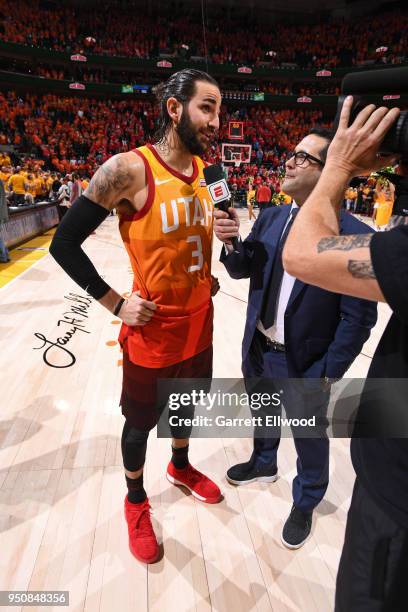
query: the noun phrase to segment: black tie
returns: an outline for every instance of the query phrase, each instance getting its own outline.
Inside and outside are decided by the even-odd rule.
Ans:
[[[286,240],[295,217],[299,209],[297,208],[291,210],[291,217],[282,235],[277,248],[268,285],[265,292],[261,315],[261,322],[266,330],[274,324],[278,296],[283,277],[284,271],[282,261],[282,253]]]

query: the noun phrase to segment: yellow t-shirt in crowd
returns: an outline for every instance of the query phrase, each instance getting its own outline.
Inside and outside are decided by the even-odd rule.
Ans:
[[[384,193],[378,193],[377,200],[375,205],[376,211],[375,222],[377,226],[383,226],[387,225],[390,219],[392,213],[393,205],[393,199],[388,199]]]
[[[19,174],[15,174],[10,177],[9,182],[9,187],[11,191],[18,195],[22,195],[25,194],[25,178],[20,172]]]
[[[0,166],[8,166],[11,164],[11,160],[9,156],[4,154],[0,155]]]
[[[42,178],[38,177],[34,179],[35,189],[36,193],[34,194],[37,196],[41,196],[44,192],[44,183]]]
[[[26,192],[30,194],[34,197],[36,196],[36,180],[34,179],[32,180],[26,180],[26,184],[27,188]]]

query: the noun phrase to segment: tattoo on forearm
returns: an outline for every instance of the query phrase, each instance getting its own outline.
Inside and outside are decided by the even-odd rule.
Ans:
[[[408,216],[394,215],[392,216],[391,216],[390,220],[386,228],[387,231],[396,227],[400,225],[407,225],[408,223]]]
[[[360,235],[336,236],[324,238],[320,240],[317,246],[318,253],[330,250],[340,250],[347,251],[356,248],[360,248],[369,246],[373,234],[362,234]]]
[[[129,171],[128,165],[125,160],[112,158],[103,164],[98,170],[92,178],[86,191],[90,198],[101,204],[111,204],[116,195],[119,199],[122,191],[130,187],[132,180]]]
[[[363,279],[374,279],[376,278],[372,263],[370,260],[366,261],[352,260],[348,260],[348,269],[352,276],[356,278]]]

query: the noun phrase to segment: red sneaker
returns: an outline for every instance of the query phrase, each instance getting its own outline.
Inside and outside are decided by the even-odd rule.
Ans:
[[[159,548],[155,534],[152,525],[150,515],[150,507],[148,498],[143,502],[135,504],[128,501],[127,495],[125,501],[125,517],[128,525],[129,543],[129,547],[132,554],[140,561],[144,563],[154,563],[159,558]]]
[[[189,464],[186,468],[180,469],[175,468],[174,464],[170,461],[167,470],[167,478],[172,484],[184,486],[191,491],[192,495],[201,501],[208,503],[218,503],[221,499],[221,492],[218,486],[206,476]]]

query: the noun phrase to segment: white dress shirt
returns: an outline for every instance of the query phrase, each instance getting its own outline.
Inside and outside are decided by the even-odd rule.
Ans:
[[[274,324],[266,330],[262,324],[261,320],[259,318],[257,325],[258,329],[271,340],[285,345],[284,328],[284,316],[296,278],[290,275],[284,270],[282,282],[279,291],[277,306]],[[291,212],[282,231],[281,237],[283,236],[284,232],[292,217],[292,211],[298,207],[294,201],[291,208]]]

